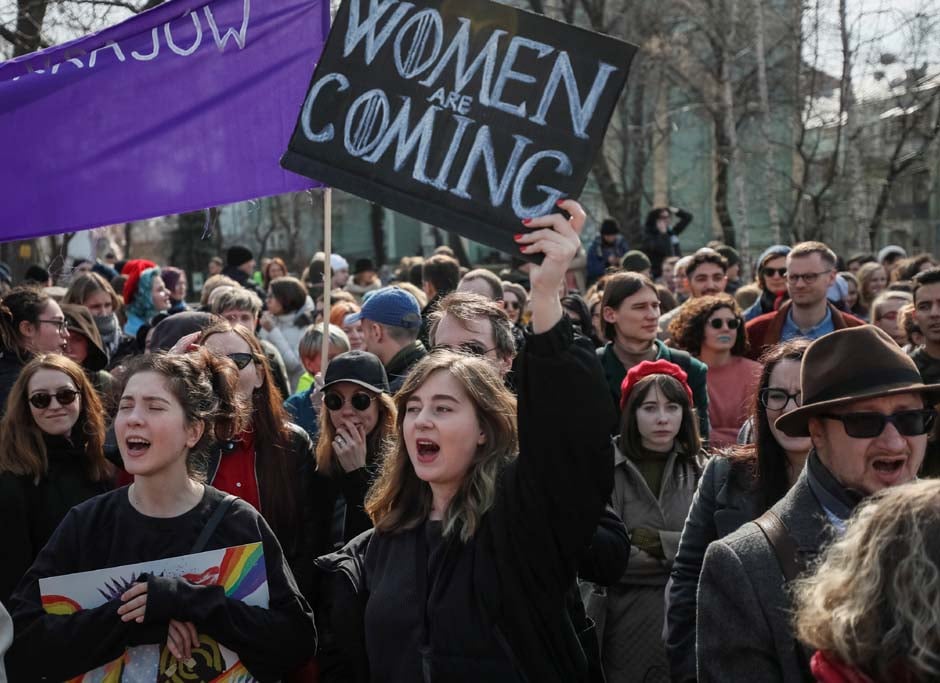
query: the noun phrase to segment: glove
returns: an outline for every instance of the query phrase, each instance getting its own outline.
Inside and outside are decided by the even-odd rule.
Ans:
[[[642,527],[638,527],[630,531],[631,543],[648,554],[659,559],[665,559],[665,554],[663,550],[660,537],[657,530]]]

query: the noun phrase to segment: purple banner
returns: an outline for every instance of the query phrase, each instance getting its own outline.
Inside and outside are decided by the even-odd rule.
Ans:
[[[13,240],[202,209],[213,206],[313,187],[317,183],[282,169],[278,161],[288,143],[329,28],[329,0],[173,0],[115,26],[71,42],[0,64],[0,240]]]

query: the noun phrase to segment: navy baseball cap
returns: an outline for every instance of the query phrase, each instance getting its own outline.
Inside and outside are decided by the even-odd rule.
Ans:
[[[361,311],[348,316],[344,322],[349,325],[362,320],[367,320],[386,325],[408,329],[418,329],[422,323],[420,304],[415,297],[405,290],[395,287],[386,287],[376,291],[364,302]]]

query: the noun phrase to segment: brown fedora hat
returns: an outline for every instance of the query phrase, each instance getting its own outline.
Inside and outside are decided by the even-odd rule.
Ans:
[[[808,418],[837,406],[865,399],[913,392],[930,393],[926,400],[930,406],[940,402],[940,384],[925,385],[915,364],[884,331],[870,324],[836,331],[821,337],[808,346],[803,357],[801,372],[802,407],[776,419],[775,426],[789,436],[808,436]]]

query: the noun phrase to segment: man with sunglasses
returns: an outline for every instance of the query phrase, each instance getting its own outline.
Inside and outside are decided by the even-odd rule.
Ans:
[[[801,373],[802,406],[778,418],[775,426],[789,436],[809,436],[813,446],[802,474],[787,495],[760,518],[710,546],[706,552],[698,590],[697,653],[699,682],[794,681],[814,680],[808,667],[809,655],[794,638],[790,623],[791,605],[786,583],[810,565],[833,538],[843,533],[847,521],[859,501],[883,489],[913,481],[923,461],[929,433],[936,416],[933,406],[940,400],[940,384],[925,385],[914,363],[884,331],[868,325],[836,331],[813,342],[805,352]]]
[[[746,324],[749,346],[749,356],[756,360],[765,349],[779,342],[801,337],[812,339],[817,339],[833,331],[863,325],[864,321],[841,311],[827,300],[827,292],[837,276],[836,255],[822,242],[803,242],[795,246],[789,253],[786,260],[786,277],[789,300],[782,304],[777,311],[758,316]]]

